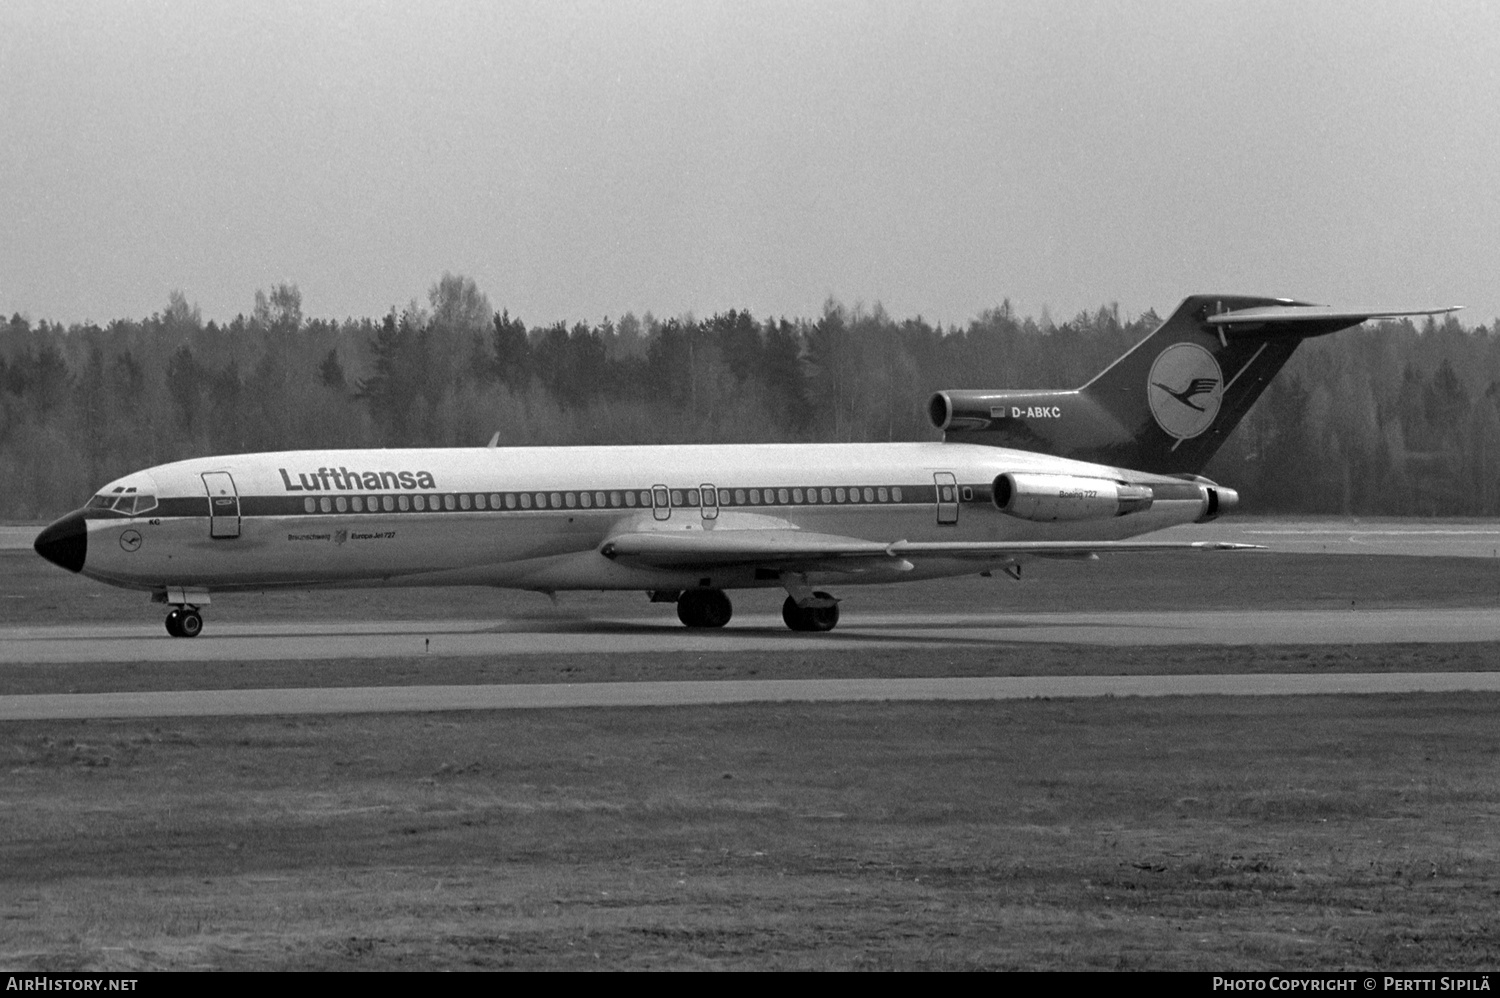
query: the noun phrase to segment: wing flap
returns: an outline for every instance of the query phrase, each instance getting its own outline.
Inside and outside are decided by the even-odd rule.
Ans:
[[[716,530],[675,533],[647,531],[617,535],[605,541],[598,550],[607,558],[657,567],[734,567],[794,560],[832,560],[846,558],[885,558],[887,545],[853,538],[792,530]]]

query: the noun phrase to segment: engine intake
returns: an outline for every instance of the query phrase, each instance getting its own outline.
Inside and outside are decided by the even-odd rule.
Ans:
[[[1001,511],[1021,519],[1039,522],[1074,521],[1105,519],[1150,510],[1154,497],[1150,487],[1122,483],[1106,479],[1045,474],[1007,473],[997,477],[993,484],[994,503]]]

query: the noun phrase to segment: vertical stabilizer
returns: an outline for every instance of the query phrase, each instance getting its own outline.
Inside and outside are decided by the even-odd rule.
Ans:
[[[1340,309],[1283,299],[1222,295],[1197,295],[1186,298],[1161,326],[1080,389],[1052,391],[1012,390],[940,392],[931,399],[930,416],[949,441],[1015,448],[1155,473],[1194,474],[1201,470],[1304,339],[1345,329],[1373,317],[1431,314],[1452,309]]]

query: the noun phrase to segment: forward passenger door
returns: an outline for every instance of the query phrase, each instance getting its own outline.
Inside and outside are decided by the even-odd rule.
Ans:
[[[241,524],[240,507],[236,488],[230,473],[212,472],[202,474],[210,505],[210,536],[215,539],[234,539],[240,536]]]

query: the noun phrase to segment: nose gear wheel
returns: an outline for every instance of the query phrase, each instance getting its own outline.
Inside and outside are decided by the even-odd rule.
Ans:
[[[172,610],[166,617],[165,626],[168,634],[174,637],[196,637],[203,630],[203,622],[200,612],[194,607],[180,607]]]

